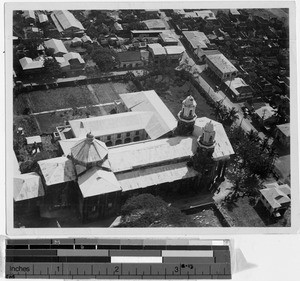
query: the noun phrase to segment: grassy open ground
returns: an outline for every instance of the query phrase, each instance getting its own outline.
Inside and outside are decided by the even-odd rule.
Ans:
[[[100,103],[111,103],[115,100],[119,100],[119,94],[137,90],[132,83],[111,83],[96,84],[85,86],[69,87],[53,89],[42,91],[37,91],[26,94],[21,94],[14,99],[14,111],[15,115],[14,120],[14,125],[25,128],[25,133],[29,136],[43,133],[48,134],[52,133],[58,125],[59,126],[64,125],[65,121],[87,117],[86,113],[88,112],[91,116],[98,116],[110,113],[114,106],[112,105],[107,105],[99,107],[92,105],[96,105]],[[39,114],[34,116],[22,115],[26,109],[30,108],[31,111],[35,113],[46,111],[53,111],[66,108],[82,107],[83,106],[87,106],[87,108],[77,109],[75,113],[74,110],[68,110]]]
[[[96,104],[98,103],[97,99],[90,92],[86,86],[77,86],[75,87],[67,87],[63,88],[51,89],[43,91],[38,91],[30,92],[28,95],[29,102],[31,106],[32,111],[36,113],[45,111],[77,107]]]

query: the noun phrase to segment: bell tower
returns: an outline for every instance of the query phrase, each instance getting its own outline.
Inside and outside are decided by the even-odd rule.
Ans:
[[[192,96],[190,94],[182,103],[182,108],[180,112],[178,113],[178,117],[177,134],[179,135],[183,135],[183,136],[192,134],[194,127],[195,121],[197,118],[197,116],[195,112],[197,103],[196,102]]]
[[[215,132],[213,123],[210,121],[204,126],[200,135],[197,141],[198,146],[196,152],[192,158],[193,164],[194,169],[199,172],[199,177],[197,183],[198,188],[202,189],[208,189],[214,181],[217,162],[213,159],[213,154],[215,146],[215,138],[216,132]]]

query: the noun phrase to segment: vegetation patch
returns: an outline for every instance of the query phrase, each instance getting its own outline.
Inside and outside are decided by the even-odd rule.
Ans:
[[[98,102],[97,98],[91,94],[86,86],[78,86],[76,87],[67,87],[63,88],[51,89],[44,91],[37,91],[29,93],[28,96],[30,100],[30,104],[32,105],[32,112],[40,112],[61,109],[87,106],[97,104]]]

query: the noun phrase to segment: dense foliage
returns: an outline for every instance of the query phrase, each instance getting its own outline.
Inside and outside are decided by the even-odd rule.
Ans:
[[[130,197],[125,203],[122,207],[121,212],[122,217],[120,226],[123,227],[178,227],[183,226],[190,227],[195,226],[193,222],[184,214],[178,209],[171,206],[159,197],[148,194],[141,194],[141,195]]]
[[[93,60],[97,65],[101,71],[105,72],[110,71],[118,64],[118,58],[116,53],[112,50],[104,48],[98,48],[92,52],[91,56]]]

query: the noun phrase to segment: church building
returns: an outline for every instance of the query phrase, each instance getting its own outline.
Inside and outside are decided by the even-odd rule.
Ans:
[[[154,91],[121,94],[120,96],[128,111],[123,113],[76,120],[70,122],[74,137],[63,139],[59,141],[63,156],[55,158],[39,161],[40,174],[46,194],[42,198],[49,204],[55,204],[52,198],[64,198],[67,204],[69,197],[76,197],[77,207],[83,222],[94,220],[115,215],[119,212],[122,201],[135,193],[171,189],[173,193],[177,190],[185,191],[191,188],[200,192],[208,190],[215,181],[224,178],[227,161],[234,152],[222,124],[205,117],[199,119],[196,114],[196,102],[192,96],[188,96],[182,103],[182,108],[178,115],[177,121],[172,114]]]

